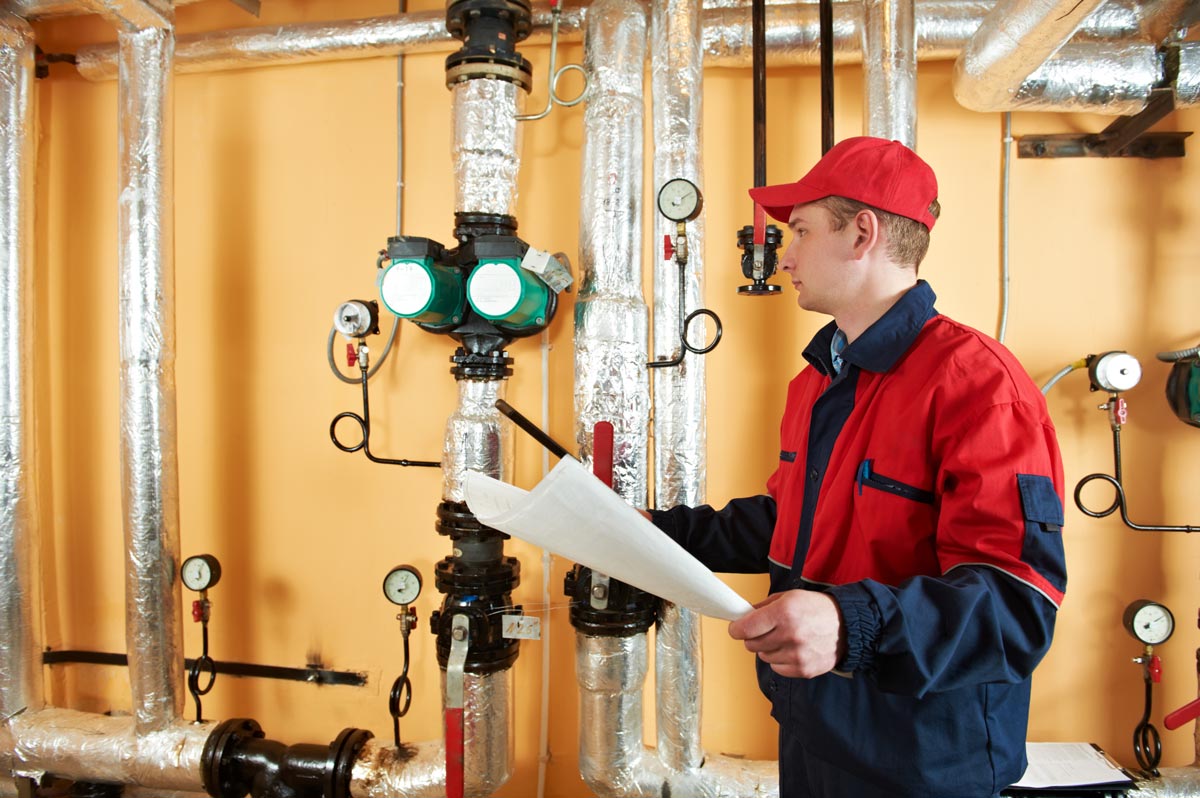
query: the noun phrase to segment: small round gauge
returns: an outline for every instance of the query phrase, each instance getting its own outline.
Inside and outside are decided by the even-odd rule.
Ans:
[[[699,215],[703,204],[702,197],[698,188],[695,184],[684,178],[675,178],[664,184],[659,192],[657,201],[659,211],[668,219],[675,222],[683,222],[693,220]]]
[[[221,575],[221,567],[216,557],[206,554],[189,557],[183,563],[180,570],[181,580],[188,589],[199,592],[211,588],[217,584]]]
[[[1115,351],[1102,354],[1093,361],[1090,367],[1090,375],[1094,384],[1104,391],[1119,392],[1127,391],[1136,386],[1140,380],[1142,372],[1139,360],[1125,352]]]
[[[1163,643],[1172,635],[1174,628],[1174,618],[1169,609],[1154,601],[1141,599],[1131,603],[1126,609],[1123,616],[1124,625],[1131,635],[1146,645],[1155,645]]]
[[[422,587],[422,580],[420,574],[412,565],[399,565],[392,569],[386,576],[383,583],[384,596],[391,602],[397,605],[408,605],[413,603],[419,595]]]

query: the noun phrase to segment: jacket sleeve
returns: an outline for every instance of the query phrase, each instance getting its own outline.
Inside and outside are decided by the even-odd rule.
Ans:
[[[666,511],[650,510],[653,523],[711,570],[726,573],[765,573],[767,569],[767,556],[774,527],[776,506],[774,500],[769,494],[731,500],[720,512],[707,505],[695,507],[678,506]]]
[[[865,674],[886,691],[918,696],[988,682],[1018,682],[1028,677],[1050,646],[1057,609],[1067,585],[1062,540],[1062,469],[1052,427],[1037,404],[1019,401],[991,406],[947,434],[936,482],[938,513],[936,544],[942,575],[918,576],[894,587],[870,580],[829,588],[843,612],[847,649],[838,669]]]

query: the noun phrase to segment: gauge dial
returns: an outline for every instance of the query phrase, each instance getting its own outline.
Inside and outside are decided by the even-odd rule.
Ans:
[[[657,201],[659,210],[665,217],[674,222],[681,222],[693,220],[698,216],[702,208],[702,197],[697,186],[687,179],[681,178],[675,178],[664,184],[659,192]]]
[[[1147,645],[1155,645],[1163,643],[1172,635],[1174,628],[1174,618],[1169,609],[1159,603],[1143,599],[1131,603],[1124,612],[1123,622],[1128,632],[1138,640]]]
[[[221,575],[221,568],[218,560],[212,555],[205,554],[190,557],[183,562],[180,571],[181,580],[188,589],[199,592],[211,588],[217,584]]]
[[[1095,359],[1091,365],[1090,371],[1093,383],[1101,389],[1110,392],[1120,392],[1127,391],[1136,386],[1140,380],[1142,371],[1139,361],[1134,357],[1125,352],[1108,352]]]
[[[409,565],[400,565],[392,569],[386,576],[383,583],[383,589],[385,597],[394,604],[401,605],[412,604],[421,592],[422,582],[419,572],[413,567]]]

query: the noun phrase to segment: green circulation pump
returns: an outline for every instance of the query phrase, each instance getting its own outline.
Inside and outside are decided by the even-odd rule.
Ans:
[[[548,287],[536,275],[521,267],[519,258],[493,258],[480,259],[467,281],[467,296],[472,308],[482,317],[508,328],[520,329],[544,326],[547,322],[550,293]]]
[[[464,288],[461,275],[457,270],[435,263],[431,257],[394,259],[389,267],[382,271],[378,281],[381,298],[385,306],[397,316],[423,324],[438,325],[456,324],[462,321],[464,310]]]

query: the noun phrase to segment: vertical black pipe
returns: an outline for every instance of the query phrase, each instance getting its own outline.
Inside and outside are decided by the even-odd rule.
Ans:
[[[828,152],[834,144],[833,43],[833,0],[819,0],[820,54],[821,105],[822,133],[822,154]]]
[[[765,17],[765,0],[752,0],[752,46],[754,151],[754,187],[766,186],[766,93],[765,78],[766,64]]]

